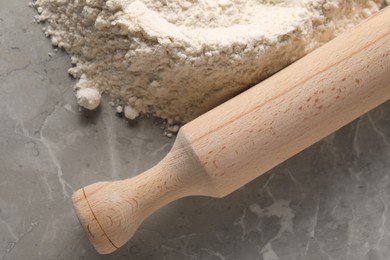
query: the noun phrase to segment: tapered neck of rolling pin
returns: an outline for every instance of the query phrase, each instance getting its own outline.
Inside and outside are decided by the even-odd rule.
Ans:
[[[153,209],[150,212],[143,212],[147,215],[162,206],[172,201],[186,196],[201,195],[213,196],[213,192],[212,183],[209,182],[208,177],[203,167],[189,145],[186,142],[184,135],[180,131],[173,148],[162,161],[152,168],[137,176],[122,181],[114,182],[114,184],[124,187],[125,197],[134,198],[134,192],[142,193],[143,198],[138,206],[140,207],[147,203],[148,205],[145,210]],[[148,199],[144,200],[147,195]]]

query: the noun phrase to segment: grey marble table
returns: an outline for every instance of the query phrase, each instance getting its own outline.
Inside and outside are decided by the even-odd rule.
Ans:
[[[61,51],[54,53],[48,40],[44,38],[40,25],[32,23],[34,12],[25,1],[2,0],[0,11],[0,260],[21,259],[204,259],[326,260],[390,259],[390,137],[390,105],[389,101],[314,145],[237,191],[222,199],[199,197],[184,198],[167,206],[149,218],[141,227],[130,242],[112,255],[99,256],[87,240],[73,212],[70,197],[73,191],[87,184],[102,180],[113,180],[133,176],[156,164],[169,150],[174,140],[163,137],[158,121],[145,118],[131,124],[116,115],[105,98],[100,109],[92,113],[79,111],[72,92],[74,81],[67,76],[66,69],[71,66],[68,56]]]

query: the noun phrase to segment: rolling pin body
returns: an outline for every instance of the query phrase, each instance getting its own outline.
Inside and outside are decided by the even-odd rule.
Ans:
[[[171,151],[160,163],[151,169],[133,178],[121,181],[96,183],[79,190],[72,197],[78,217],[94,246],[101,254],[110,253],[128,241],[143,220],[159,208],[176,199],[187,196],[200,195],[223,197],[309,146],[382,103],[390,99],[390,8],[387,8],[354,29],[323,46],[268,79],[183,126]]]

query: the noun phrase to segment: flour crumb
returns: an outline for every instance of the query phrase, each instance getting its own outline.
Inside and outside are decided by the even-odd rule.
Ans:
[[[129,119],[129,120],[133,120],[136,119],[139,115],[139,111],[138,111],[132,107],[130,106],[125,106],[124,109],[124,113],[125,117]]]
[[[180,127],[178,126],[180,125],[171,125],[173,126],[169,126],[166,130],[172,133],[177,133],[178,132]]]
[[[167,121],[167,125],[166,125],[161,128],[165,131],[163,131],[163,135],[169,137],[167,138],[171,138],[176,134],[177,134],[180,128],[180,126],[178,125],[170,125],[170,123],[171,122]]]
[[[164,131],[163,134],[165,136],[169,138],[172,138],[173,137],[173,133],[171,132]]]
[[[118,105],[116,108],[116,113],[120,114],[123,113],[123,106]]]
[[[82,107],[87,109],[92,110],[96,109],[99,105],[101,100],[101,95],[99,91],[93,88],[82,88],[77,90],[76,95],[78,104]]]

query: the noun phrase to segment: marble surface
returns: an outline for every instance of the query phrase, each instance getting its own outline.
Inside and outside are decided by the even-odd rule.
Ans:
[[[71,66],[68,56],[61,51],[54,52],[48,40],[44,38],[40,25],[32,23],[34,12],[25,1],[2,0],[0,11],[0,260],[23,259],[201,259],[328,260],[389,259],[390,251],[390,105],[389,101],[223,199],[200,197],[184,198],[167,206],[146,220],[131,241],[118,251],[108,256],[101,256],[96,253],[84,234],[73,211],[70,196],[78,188],[99,180],[114,180],[136,175],[154,165],[170,150],[173,140],[163,136],[158,121],[144,118],[131,124],[116,115],[106,99],[97,111],[90,113],[78,110],[72,90],[74,82],[65,71]]]

